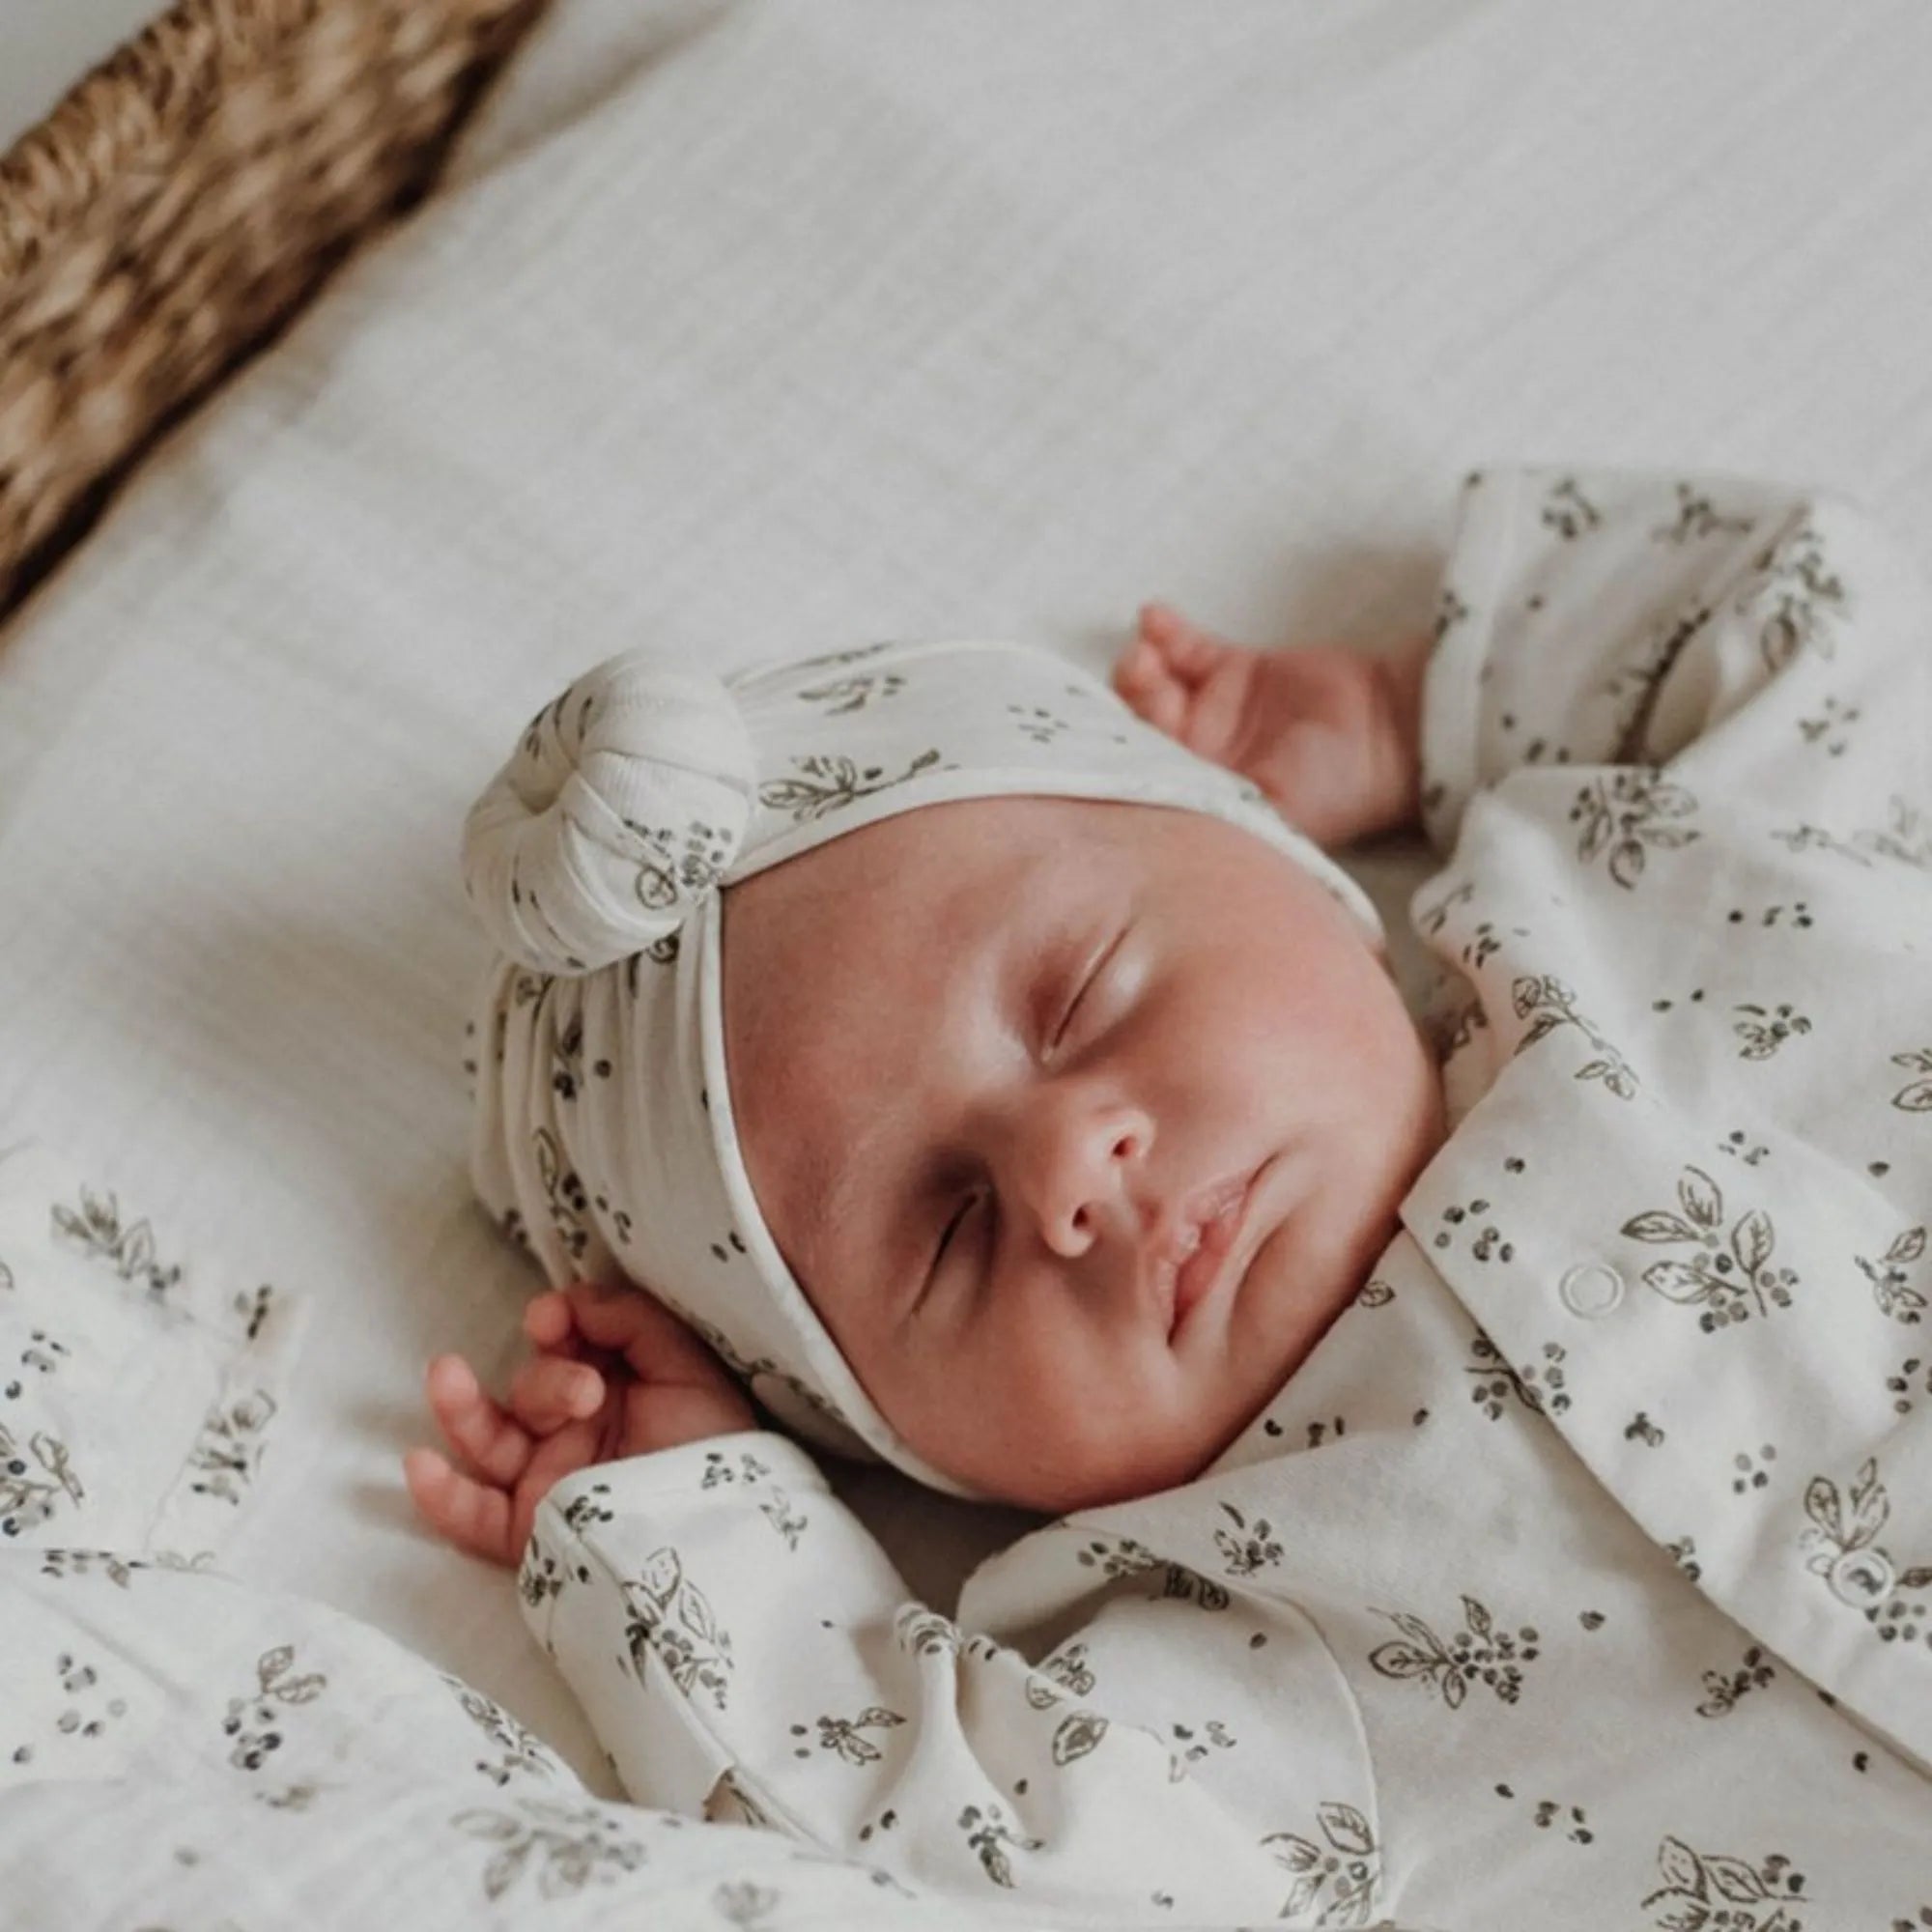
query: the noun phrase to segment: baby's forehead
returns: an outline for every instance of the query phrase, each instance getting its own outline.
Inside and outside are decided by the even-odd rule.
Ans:
[[[1133,836],[1132,819],[1154,815],[1150,809],[1050,796],[1024,795],[935,805],[883,819],[743,881],[726,893],[726,954],[740,1009],[727,998],[727,1027],[742,1027],[762,1060],[832,1050],[855,1033],[904,1033],[896,1023],[970,996],[1017,948],[1038,948],[1140,873],[1151,842]]]

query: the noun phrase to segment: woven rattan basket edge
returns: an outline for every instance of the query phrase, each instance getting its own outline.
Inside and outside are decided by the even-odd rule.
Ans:
[[[243,361],[270,345],[361,242],[422,200],[441,170],[457,132],[550,0],[182,0],[91,73],[0,159],[0,624],[77,543],[146,452]]]

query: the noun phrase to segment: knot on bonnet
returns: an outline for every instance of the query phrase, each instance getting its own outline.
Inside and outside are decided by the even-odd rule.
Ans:
[[[512,758],[470,811],[465,840],[465,877],[472,903],[492,942],[505,956],[539,972],[586,974],[666,940],[716,886],[736,853],[751,816],[756,779],[755,751],[736,703],[720,679],[632,653],[610,661],[582,677],[532,720]]]

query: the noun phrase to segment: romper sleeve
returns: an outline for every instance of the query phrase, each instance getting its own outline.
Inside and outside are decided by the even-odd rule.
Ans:
[[[750,1820],[818,1850],[871,1862],[885,1883],[900,1880],[992,1904],[1097,1913],[1109,1921],[1311,1923],[1338,1903],[1364,1912],[1379,1894],[1374,1804],[1350,1706],[1323,1681],[1334,1672],[1313,1629],[1255,1640],[1238,1600],[1139,1544],[1054,1524],[1037,1534],[1048,1552],[1029,1569],[1029,1537],[986,1567],[1005,1574],[994,1616],[1048,1633],[1037,1667],[1016,1649],[912,1602],[891,1562],[793,1442],[754,1432],[587,1468],[559,1483],[540,1507],[519,1581],[530,1629],[554,1659],[592,1720],[625,1788],[639,1804]],[[1209,1679],[1216,1701],[1206,1705],[1261,1728],[1256,1699],[1275,1702],[1282,1728],[1306,1734],[1306,1749],[1230,1765],[1219,1779],[1186,1762],[1193,1731],[1149,1721],[1149,1685],[1197,1721]],[[1312,1877],[1297,1862],[1312,1844],[1333,1853],[1336,1871]],[[1214,1662],[1216,1646],[1195,1633],[1212,1622],[1237,1661]],[[1185,1599],[1211,1590],[1223,1614],[1206,1618]]]
[[[1466,478],[1443,580],[1424,689],[1422,749],[1424,827],[1439,850],[1452,851],[1470,799],[1532,766],[1639,766],[1668,770],[1711,793],[1761,787],[1805,818],[1860,823],[1932,810],[1932,601],[1913,557],[1858,505],[1834,494],[1728,476],[1492,467]]]

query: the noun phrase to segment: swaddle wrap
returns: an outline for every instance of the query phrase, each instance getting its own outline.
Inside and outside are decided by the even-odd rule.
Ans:
[[[865,1393],[780,1253],[752,1192],[736,1134],[724,1056],[720,895],[744,878],[884,817],[947,801],[1022,794],[1140,803],[1200,811],[1246,829],[1305,867],[1378,944],[1383,928],[1361,888],[1278,815],[1256,787],[1141,722],[1106,686],[1056,654],[1005,640],[879,644],[718,678],[636,651],[589,670],[537,716],[467,820],[465,887],[498,953],[473,1032],[476,1095],[471,1172],[482,1200],[537,1257],[551,1282],[625,1278],[646,1289],[700,1332],[776,1417],[825,1447],[882,1457],[935,1489],[963,1492],[901,1441]]]

